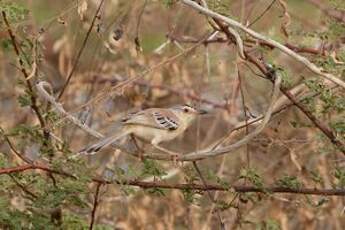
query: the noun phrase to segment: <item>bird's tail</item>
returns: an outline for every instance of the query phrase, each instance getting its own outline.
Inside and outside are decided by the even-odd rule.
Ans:
[[[71,157],[74,158],[79,156],[82,155],[93,155],[100,151],[102,149],[112,144],[121,138],[129,134],[131,132],[128,130],[121,129],[113,135],[106,137],[94,144],[88,147],[83,149],[76,154]]]

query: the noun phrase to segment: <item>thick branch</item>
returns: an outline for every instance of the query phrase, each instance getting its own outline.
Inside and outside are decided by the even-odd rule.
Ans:
[[[195,2],[190,0],[180,0],[185,4],[203,14],[213,18],[224,22],[228,25],[241,30],[246,33],[257,39],[262,40],[275,47],[285,53],[291,57],[304,65],[313,72],[335,83],[344,88],[345,88],[345,82],[329,73],[326,73],[320,68],[311,62],[306,58],[300,55],[287,47],[276,41],[260,34],[249,28],[244,26],[240,23],[228,17],[226,17],[208,9],[201,6]]]

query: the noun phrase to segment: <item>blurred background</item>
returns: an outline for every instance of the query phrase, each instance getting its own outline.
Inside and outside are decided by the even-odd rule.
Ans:
[[[273,83],[257,76],[259,69],[239,57],[237,47],[220,31],[215,32],[209,19],[178,1],[170,0],[127,1],[123,0],[59,0],[22,0],[0,2],[1,10],[7,12],[8,19],[21,50],[21,58],[25,60],[24,66],[30,74],[36,65],[36,72],[30,80],[33,85],[40,80],[50,82],[56,99],[64,91],[59,101],[68,112],[105,136],[115,131],[121,118],[130,112],[152,107],[167,107],[178,104],[188,103],[208,110],[208,115],[199,118],[184,135],[162,146],[183,154],[206,148],[222,140],[223,145],[233,143],[255,128],[257,124],[240,129],[229,136],[229,132],[247,120],[254,119],[265,113],[271,98]],[[168,183],[203,183],[189,162],[176,166],[172,162],[140,159],[113,148],[108,148],[93,156],[83,157],[74,162],[64,162],[66,158],[98,140],[77,127],[39,97],[37,103],[46,122],[46,128],[52,135],[52,151],[44,151],[38,119],[27,101],[30,96],[2,17],[0,35],[2,47],[0,51],[0,119],[2,132],[9,136],[16,149],[31,159],[47,161],[58,168],[85,175],[86,179],[77,184],[58,176],[56,184],[41,173],[27,172],[9,181],[2,178],[4,200],[8,200],[8,219],[0,215],[0,225],[11,230],[13,226],[32,226],[27,229],[39,229],[34,217],[49,226],[51,217],[41,214],[59,207],[61,229],[84,229],[89,225],[97,185],[87,180],[94,177],[164,181]],[[344,197],[313,196],[300,194],[211,192],[217,203],[211,202],[206,192],[187,190],[142,189],[123,185],[105,185],[100,188],[95,224],[95,229],[219,229],[219,214],[228,229],[341,229],[345,226],[344,215]],[[200,161],[199,166],[207,181],[215,184],[267,186],[278,185],[313,188],[343,188],[345,184],[345,172],[343,156],[298,108],[288,106],[280,112],[276,113],[262,133],[247,145],[237,150],[221,156]],[[209,8],[232,18],[260,33],[284,44],[335,75],[344,77],[345,50],[344,45],[345,34],[344,19],[337,18],[338,13],[344,17],[345,3],[341,0],[291,0],[287,1],[257,0],[208,0]],[[339,138],[344,138],[344,90],[326,82],[280,51],[258,43],[247,35],[240,33],[249,53],[273,65],[282,73],[284,87],[291,90],[303,83],[305,87],[301,96],[310,96],[304,102],[317,118],[329,125]],[[0,151],[3,155],[2,166],[13,166],[19,161],[9,154],[13,150],[2,137],[0,144]],[[23,182],[25,188],[36,193],[36,199],[28,199],[16,181]],[[6,225],[15,209],[24,214],[12,225]],[[134,145],[128,140],[122,140],[120,144],[132,152]],[[146,153],[152,152],[152,147],[138,143]],[[68,199],[78,195],[78,204]],[[281,97],[285,105],[290,102]],[[60,225],[53,223],[52,230]],[[137,78],[129,84],[122,83]],[[70,191],[78,186],[83,189]],[[99,14],[94,15],[100,5]]]

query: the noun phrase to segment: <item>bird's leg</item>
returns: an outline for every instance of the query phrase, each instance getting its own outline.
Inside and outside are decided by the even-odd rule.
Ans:
[[[142,162],[143,160],[143,153],[144,153],[143,149],[139,147],[137,140],[133,134],[130,134],[130,136],[138,152],[139,157]]]
[[[174,164],[177,165],[177,161],[178,161],[181,155],[180,153],[177,153],[170,150],[166,149],[162,147],[157,144],[152,143],[153,146],[157,149],[162,151],[163,152],[170,154],[172,157]]]

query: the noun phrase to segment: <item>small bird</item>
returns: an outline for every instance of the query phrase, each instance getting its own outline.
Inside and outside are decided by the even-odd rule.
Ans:
[[[81,151],[80,154],[86,154],[91,155],[110,145],[121,138],[128,135],[132,135],[149,142],[156,148],[162,151],[170,154],[176,159],[180,155],[176,153],[159,146],[160,143],[172,140],[183,133],[192,123],[194,121],[198,114],[205,114],[206,111],[197,109],[189,105],[180,105],[169,108],[151,108],[130,114],[122,119],[122,125],[119,131],[115,134],[100,141]]]

